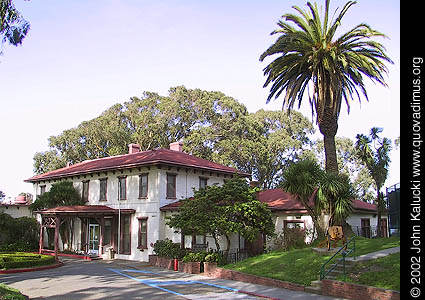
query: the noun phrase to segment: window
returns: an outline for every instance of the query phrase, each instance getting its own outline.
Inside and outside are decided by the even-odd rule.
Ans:
[[[46,191],[46,185],[41,185],[40,188],[40,195],[43,195]]]
[[[100,179],[100,190],[99,201],[107,201],[107,178],[102,178],[104,179]]]
[[[202,188],[206,188],[207,184],[208,178],[203,177],[199,177],[199,186],[200,190]]]
[[[176,197],[176,174],[167,173],[167,192],[166,197],[175,199]]]
[[[146,246],[148,245],[147,240],[147,218],[139,218],[138,221],[139,221],[138,232],[138,249],[145,249],[149,248]]]
[[[105,231],[103,237],[103,243],[104,245],[108,245],[111,244],[112,228],[112,219],[110,218],[106,219],[105,218],[104,231]]]
[[[284,220],[284,228],[300,229],[300,230],[304,231],[305,229],[305,222],[301,220]]]
[[[126,200],[126,177],[119,177],[118,180],[118,194],[119,192],[118,198],[120,200]]]
[[[82,198],[85,202],[88,202],[89,198],[89,181],[83,181]]]
[[[120,232],[121,230],[120,239],[120,254],[131,254],[131,220],[130,215],[121,215],[121,225]]]
[[[139,177],[139,198],[147,198],[148,194],[148,174],[141,174]]]

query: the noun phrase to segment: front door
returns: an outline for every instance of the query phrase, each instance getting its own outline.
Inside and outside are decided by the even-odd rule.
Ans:
[[[89,224],[89,253],[91,254],[98,255],[99,253],[99,242],[100,232],[100,228],[99,224]]]
[[[360,234],[364,237],[369,238],[371,237],[371,233],[370,220],[369,218],[365,219],[361,219],[361,228],[362,234]]]

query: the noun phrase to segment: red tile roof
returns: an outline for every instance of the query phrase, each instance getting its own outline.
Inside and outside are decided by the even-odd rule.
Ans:
[[[307,211],[301,203],[295,199],[295,196],[291,194],[280,189],[270,189],[268,190],[264,190],[259,192],[258,197],[259,201],[267,204],[269,208],[273,211],[281,211],[299,213],[307,213]],[[352,200],[353,208],[354,212],[358,212],[367,211],[376,212],[377,210],[376,205],[371,204],[358,200]],[[178,201],[161,207],[161,210],[177,210],[182,202]]]
[[[129,154],[121,155],[84,161],[80,163],[35,176],[34,176],[24,181],[27,182],[35,182],[45,180],[54,179],[85,174],[106,171],[124,169],[149,165],[158,165],[162,164],[183,167],[190,167],[210,171],[231,174],[237,173],[243,176],[250,176],[251,174],[245,173],[232,168],[190,155],[183,152],[175,151],[167,149],[158,149]]]
[[[305,210],[301,203],[295,199],[294,195],[283,191],[282,189],[270,189],[270,190],[259,191],[259,200],[267,204],[271,210],[286,211]],[[354,212],[369,211],[376,212],[377,209],[376,205],[367,203],[363,201],[354,199],[352,203]]]

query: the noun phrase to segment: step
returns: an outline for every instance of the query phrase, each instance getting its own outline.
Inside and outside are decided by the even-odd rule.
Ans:
[[[311,284],[312,287],[320,287],[321,289],[322,283],[320,280],[314,280],[316,281],[312,281]]]
[[[322,294],[322,290],[321,287],[306,286],[304,289],[304,291],[309,293],[321,295]]]
[[[341,272],[344,268],[344,265],[342,264],[330,264],[328,270],[332,268],[334,268],[334,270],[341,270]],[[346,271],[351,270],[351,268],[354,266],[351,264],[346,264],[345,267]]]

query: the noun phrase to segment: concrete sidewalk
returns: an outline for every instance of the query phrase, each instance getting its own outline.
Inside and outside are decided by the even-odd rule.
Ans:
[[[393,247],[395,248],[391,248],[375,252],[366,254],[360,256],[356,256],[356,257],[355,261],[354,258],[351,257],[346,259],[347,260],[355,262],[364,261],[378,258],[387,256],[387,255],[395,253],[400,252],[400,247]]]

